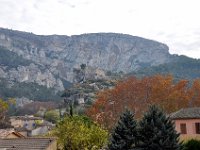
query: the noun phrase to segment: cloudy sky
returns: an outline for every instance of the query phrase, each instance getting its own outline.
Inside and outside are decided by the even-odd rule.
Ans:
[[[86,33],[103,32],[108,32],[123,33],[147,38],[159,41],[167,44],[170,48],[170,53],[184,54],[185,55],[196,58],[200,58],[200,21],[199,17],[200,11],[199,7],[200,5],[200,0],[0,0],[0,27],[31,32],[38,34],[59,34],[70,35]]]

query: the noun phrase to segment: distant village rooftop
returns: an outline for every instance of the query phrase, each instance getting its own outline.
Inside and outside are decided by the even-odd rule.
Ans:
[[[27,115],[25,116],[14,116],[10,117],[10,119],[14,119],[27,120],[42,120],[42,118],[40,117],[35,117],[31,115]]]
[[[2,149],[5,150],[3,149],[10,150],[56,150],[56,139],[54,138],[20,138],[16,139],[0,139],[0,150]]]
[[[181,109],[178,111],[171,114],[170,117],[171,118],[175,120],[178,119],[200,119],[200,107],[195,107],[193,108],[187,108]]]
[[[10,128],[12,129],[0,129],[0,139],[7,138],[15,138],[19,137],[20,138],[25,137],[23,135],[18,132],[17,133],[14,129]]]

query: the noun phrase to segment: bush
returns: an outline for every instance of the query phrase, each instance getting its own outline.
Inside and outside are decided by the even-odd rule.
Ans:
[[[200,140],[192,139],[190,140],[188,140],[184,145],[184,150],[200,150]]]
[[[53,122],[51,123],[56,123],[59,119],[60,115],[59,117],[59,112],[58,112],[54,110],[50,110],[50,111],[45,112],[44,118],[48,121]]]

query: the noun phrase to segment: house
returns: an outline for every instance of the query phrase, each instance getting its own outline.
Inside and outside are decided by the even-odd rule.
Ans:
[[[182,109],[178,111],[171,114],[170,117],[174,122],[175,124],[175,128],[178,133],[180,133],[180,137],[183,139],[194,138],[200,138],[200,107],[197,107],[193,108],[188,108]]]
[[[30,135],[30,131],[23,127],[17,127],[19,128],[15,128],[15,131],[21,134],[26,137]]]
[[[55,138],[19,138],[15,139],[0,139],[0,150],[57,150],[57,143]]]
[[[30,134],[31,136],[35,136],[45,134],[49,132],[55,125],[50,122],[49,122],[45,120],[39,124],[36,125],[35,129],[32,130]]]
[[[41,122],[43,122],[43,119],[39,117],[29,116],[12,116],[14,117],[10,117],[10,121],[12,126],[15,128],[21,128],[23,127],[27,129],[27,130],[31,130],[35,128],[36,124],[36,123]]]
[[[41,135],[46,133],[55,126],[53,125],[55,124],[49,123],[51,122],[46,121],[39,117],[27,116],[12,116],[14,117],[10,117],[11,124],[15,129],[17,131],[23,135],[27,137],[28,136],[34,136]]]
[[[0,129],[0,139],[3,139],[8,138],[6,139],[15,138],[24,138],[24,136],[18,132],[13,129]]]

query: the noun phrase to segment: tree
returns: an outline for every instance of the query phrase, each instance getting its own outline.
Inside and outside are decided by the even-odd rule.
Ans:
[[[8,109],[8,103],[7,103],[1,99],[0,100],[0,119],[3,119],[4,118],[6,113]]]
[[[191,95],[189,105],[191,107],[200,107],[200,80],[199,79],[195,79],[197,80],[194,80],[192,85],[190,89],[189,88]]]
[[[139,135],[139,143],[137,146],[139,149],[144,150],[180,150],[182,147],[181,143],[179,143],[179,135],[176,131],[174,125],[170,119],[170,118],[165,115],[162,110],[157,107],[154,105],[152,106],[150,106],[149,109],[144,115],[142,119],[139,123],[138,133]]]
[[[60,148],[66,150],[77,150],[81,149],[85,150],[89,149],[94,150],[98,150],[100,149],[107,144],[107,139],[108,135],[107,131],[101,128],[97,124],[93,123],[90,119],[84,116],[79,116],[73,115],[73,118],[72,116],[68,116],[58,123],[52,134],[53,135],[58,137],[58,143]]]
[[[80,66],[82,70],[85,70],[86,66],[86,64],[81,64]]]
[[[13,98],[9,98],[7,101],[8,105],[9,103],[8,114],[11,115],[15,115],[16,113],[17,108],[16,105],[16,100]]]
[[[44,115],[45,110],[50,110],[59,108],[58,107],[58,103],[52,101],[46,102],[35,101],[24,105],[23,107],[19,107],[17,110],[16,114],[19,115],[31,115],[35,114],[43,117]]]
[[[134,114],[130,111],[127,108],[126,111],[121,115],[119,120],[111,136],[110,142],[108,146],[109,150],[129,150],[134,148],[135,146],[137,134],[137,132],[136,128],[137,124],[135,120],[134,119]]]
[[[45,111],[44,118],[48,121],[49,121],[53,123],[56,123],[59,119],[59,112],[54,111],[56,110],[51,110],[46,112]]]
[[[162,108],[165,112],[169,113],[179,110],[177,109],[188,107],[192,94],[193,96],[193,102],[192,104],[196,106],[200,106],[200,97],[198,93],[200,90],[200,86],[196,85],[192,90],[190,86],[189,81],[185,80],[182,80],[175,82],[172,76],[168,75],[168,76],[155,75],[155,76],[141,78],[131,77],[125,80],[118,83],[114,88],[101,91],[97,94],[97,99],[86,113],[94,120],[101,124],[108,129],[111,129],[117,121],[121,113],[123,112],[124,108],[128,106],[131,110],[135,112],[135,118],[140,118],[147,109],[148,105],[155,104]],[[192,93],[193,89],[197,90]]]
[[[6,102],[1,99],[0,100],[0,129],[7,128],[8,128],[12,127],[6,115],[6,114],[8,110],[8,106],[9,106],[7,102]]]

